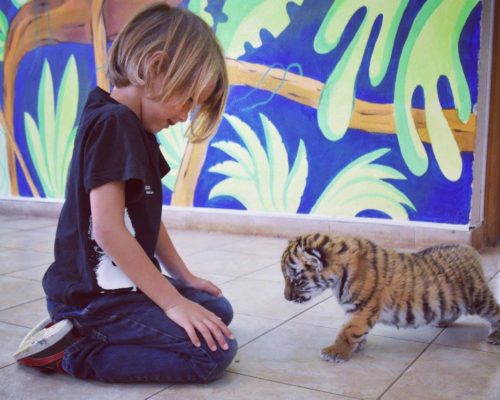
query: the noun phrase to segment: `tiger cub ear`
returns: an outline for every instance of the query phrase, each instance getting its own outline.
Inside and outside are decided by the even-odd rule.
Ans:
[[[317,272],[321,272],[324,268],[325,267],[322,259],[321,254],[319,251],[313,249],[311,250],[304,250],[304,254],[305,264],[310,267],[314,268]]]

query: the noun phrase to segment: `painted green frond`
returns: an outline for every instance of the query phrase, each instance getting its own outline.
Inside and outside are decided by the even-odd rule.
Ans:
[[[306,185],[308,173],[308,164],[306,151],[304,141],[300,140],[297,153],[294,164],[286,180],[284,200],[285,201],[284,210],[287,211],[298,210],[302,196],[304,192]]]
[[[396,131],[402,155],[410,171],[419,177],[428,170],[428,156],[416,129],[411,112],[413,94],[418,88],[422,88],[425,99],[425,117],[433,152],[444,176],[451,181],[457,181],[462,173],[462,160],[459,149],[450,127],[444,117],[438,94],[437,82],[444,76],[448,79],[460,120],[465,123],[470,115],[472,109],[470,92],[459,56],[459,40],[465,24],[470,14],[480,0],[428,0],[421,8],[412,25],[402,51],[396,76],[394,106]]]
[[[73,151],[74,143],[78,127],[74,126],[67,138],[66,142],[66,146],[60,150],[62,155],[61,160],[59,164],[65,173],[63,175],[62,172],[59,176],[58,184],[60,188],[65,188],[67,177],[67,172],[69,171],[70,163]]]
[[[254,176],[256,180],[258,191],[263,202],[263,206],[267,209],[273,209],[272,192],[270,185],[270,170],[269,161],[264,148],[260,142],[256,134],[250,126],[242,121],[238,117],[225,114],[225,117],[240,137],[248,150],[251,157],[254,170],[258,172]]]
[[[10,180],[8,166],[7,150],[6,143],[6,139],[3,125],[0,123],[0,195],[10,195]]]
[[[45,151],[42,143],[42,139],[37,126],[30,114],[25,112],[24,117],[27,143],[31,158],[40,179],[46,195],[47,197],[51,197],[52,190],[49,179],[44,179],[49,176],[47,164],[45,160]]]
[[[4,57],[4,52],[5,44],[9,27],[8,21],[4,13],[0,9],[0,62],[3,61]]]
[[[225,196],[232,197],[239,201],[247,210],[262,210],[262,201],[254,182],[252,181],[241,180],[232,178],[228,178],[220,182],[213,187],[210,192],[208,198],[212,199],[218,196]]]
[[[228,17],[227,21],[218,24],[216,33],[227,56],[236,59],[245,53],[244,43],[249,42],[255,49],[262,45],[260,34],[261,29],[266,29],[276,38],[282,33],[289,24],[290,20],[286,8],[288,3],[292,2],[301,6],[304,0],[225,0],[223,8],[224,13]]]
[[[376,210],[388,215],[391,219],[398,220],[408,220],[408,214],[405,208],[400,204],[391,200],[390,198],[374,195],[370,195],[363,197],[359,197],[352,199],[350,203],[344,205],[337,215],[340,216],[351,216],[356,215],[365,210]]]
[[[190,124],[189,120],[183,123],[179,123],[161,131],[156,134],[157,141],[160,143],[160,148],[171,169],[167,175],[162,179],[162,183],[170,190],[173,191],[188,140],[186,134]]]
[[[224,175],[229,176],[236,179],[245,180],[251,180],[252,176],[248,175],[247,170],[239,163],[235,161],[228,160],[214,165],[214,166],[210,167],[209,172],[218,173]]]
[[[208,0],[190,0],[188,4],[188,9],[203,19],[209,26],[213,27],[214,23],[214,21],[212,15],[206,11],[205,11],[208,4]]]
[[[360,212],[366,210],[375,210],[385,213],[393,218],[408,219],[408,215],[403,205],[415,211],[413,203],[397,188],[382,179],[406,179],[404,175],[391,167],[372,163],[387,153],[390,149],[383,148],[368,153],[358,158],[346,166],[328,185],[311,209],[311,213],[317,214],[354,217]],[[366,199],[376,199],[371,203]]]
[[[330,204],[334,204],[339,208],[359,197],[363,197],[375,194],[390,198],[392,201],[406,205],[414,210],[415,208],[409,199],[401,192],[392,185],[382,180],[374,179],[367,177],[361,177],[353,181],[337,192],[333,193],[330,198]]]
[[[74,140],[76,135],[76,127],[74,127],[77,116],[79,95],[78,72],[75,57],[71,55],[66,65],[60,84],[57,97],[55,116],[55,132],[58,136],[55,140],[54,148],[56,146],[55,159],[55,164],[56,168],[62,168],[65,172],[67,170],[72,152]],[[65,174],[60,174],[55,183],[58,193],[64,188],[66,181],[67,173]],[[67,135],[58,133],[68,133]]]
[[[242,166],[246,171],[249,177],[255,175],[255,168],[250,155],[248,151],[238,143],[226,141],[221,141],[212,144],[212,147],[218,148],[219,150],[223,151],[235,160],[242,165]]]
[[[12,0],[12,2],[16,8],[19,8],[25,4],[29,1],[31,0]]]
[[[335,0],[326,15],[314,39],[314,50],[321,54],[325,54],[336,48],[340,39],[353,15],[362,9],[365,13],[355,34],[341,58],[326,81],[320,97],[317,117],[319,127],[326,138],[335,141],[341,139],[347,131],[354,107],[355,94],[357,78],[361,63],[367,48],[367,44],[374,25],[381,15],[381,26],[370,61],[369,76],[373,86],[379,85],[387,73],[388,66],[390,61],[396,33],[409,0],[377,1],[363,2],[348,0]]]
[[[229,115],[225,116],[243,142],[245,147],[233,142],[216,142],[211,145],[225,152],[234,159],[217,164],[209,168],[209,172],[218,173],[228,177],[215,185],[210,192],[209,198],[211,199],[217,196],[226,196],[233,197],[249,210],[296,212],[300,204],[301,198],[304,192],[308,171],[308,163],[304,143],[300,141],[295,161],[291,171],[289,171],[288,155],[280,134],[273,123],[265,116],[260,114],[266,145],[265,150],[253,129],[237,117]]]
[[[52,74],[47,60],[44,60],[38,95],[38,123],[41,139],[41,143],[43,147],[44,159],[47,164],[47,171],[53,171],[55,168],[55,162],[54,158],[48,156],[49,152],[52,152],[55,147],[55,121],[54,98],[54,92]],[[45,177],[51,189],[51,197],[54,190],[54,176],[50,175]]]
[[[331,185],[335,185],[336,190],[339,190],[354,179],[358,178],[361,174],[369,177],[381,179],[407,179],[399,171],[387,166],[376,164],[371,164],[372,162],[381,157],[391,150],[387,148],[382,148],[366,154],[356,159],[343,168],[337,175],[331,183]]]
[[[71,56],[65,67],[58,92],[57,105],[54,109],[54,90],[51,69],[46,59],[44,62],[38,92],[38,104],[37,111],[38,125],[29,113],[24,113],[26,137],[31,158],[35,167],[46,198],[63,198],[67,174],[73,148],[73,144],[77,129],[75,125],[77,114],[79,93],[78,74],[75,59]]]
[[[259,114],[262,124],[267,146],[267,152],[269,159],[269,165],[273,166],[270,170],[270,180],[269,184],[271,189],[271,197],[273,201],[274,210],[285,210],[285,201],[286,197],[283,194],[286,188],[286,181],[288,176],[289,168],[288,154],[278,131],[272,122],[263,114]]]

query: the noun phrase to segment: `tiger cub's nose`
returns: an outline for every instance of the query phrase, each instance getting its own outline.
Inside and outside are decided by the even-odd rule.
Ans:
[[[297,299],[298,297],[293,288],[291,285],[286,285],[284,291],[284,295],[285,299],[289,301],[293,301]]]

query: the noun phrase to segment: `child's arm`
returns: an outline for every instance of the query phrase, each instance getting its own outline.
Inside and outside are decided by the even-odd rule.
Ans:
[[[177,251],[172,241],[164,224],[161,222],[156,251],[156,255],[162,264],[167,270],[171,276],[187,284],[192,287],[205,291],[215,296],[222,296],[221,290],[211,282],[193,275],[188,269]]]
[[[93,234],[97,243],[115,262],[143,293],[165,311],[166,315],[184,329],[195,346],[200,345],[196,330],[202,335],[211,349],[216,350],[214,337],[222,349],[228,349],[225,337],[232,337],[231,332],[217,316],[201,306],[183,297],[156,268],[137,241],[126,228],[124,220],[125,200],[125,182],[111,182],[90,190],[90,197]]]

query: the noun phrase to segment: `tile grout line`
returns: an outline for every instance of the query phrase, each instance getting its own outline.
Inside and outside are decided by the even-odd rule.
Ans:
[[[500,269],[498,270],[497,271],[494,275],[493,273],[493,275],[488,281],[488,283],[492,281],[498,276],[500,277]]]
[[[399,380],[421,357],[434,342],[442,335],[446,328],[444,328],[432,341],[427,344],[427,345],[413,361],[406,367],[382,393],[378,396],[376,400],[382,400],[382,398]]]
[[[156,396],[174,386],[175,386],[175,383],[170,384],[166,383],[167,386],[152,394],[147,396],[144,400],[148,400]]]
[[[250,375],[232,371],[226,371],[229,373],[233,374],[247,377],[268,382],[276,383],[281,385],[294,387],[308,390],[326,394],[344,397],[344,398],[348,399],[359,400],[363,400],[360,398],[346,395],[327,391],[300,385],[282,382],[277,380]]]
[[[333,294],[331,295],[325,299],[313,305],[312,305],[299,313],[289,318],[261,334],[251,340],[240,347],[238,348],[242,348],[245,347],[249,344],[254,342],[254,341],[271,332],[282,326],[286,323],[290,321],[308,311],[314,307],[330,299],[333,295]]]
[[[0,309],[0,312],[6,311],[16,307],[21,306],[37,301],[44,299],[45,299],[45,296],[42,297],[33,299],[31,299],[23,303],[21,303],[13,305],[8,306],[5,308]]]
[[[0,273],[0,276],[7,277],[14,277],[9,275],[14,274],[16,274],[15,273],[28,271],[32,269],[41,267],[45,265],[46,265],[46,263],[42,263],[44,264],[35,265],[16,270],[3,273]],[[47,268],[49,267],[48,265]],[[29,278],[24,278],[27,279]],[[32,280],[31,278],[30,280]]]

